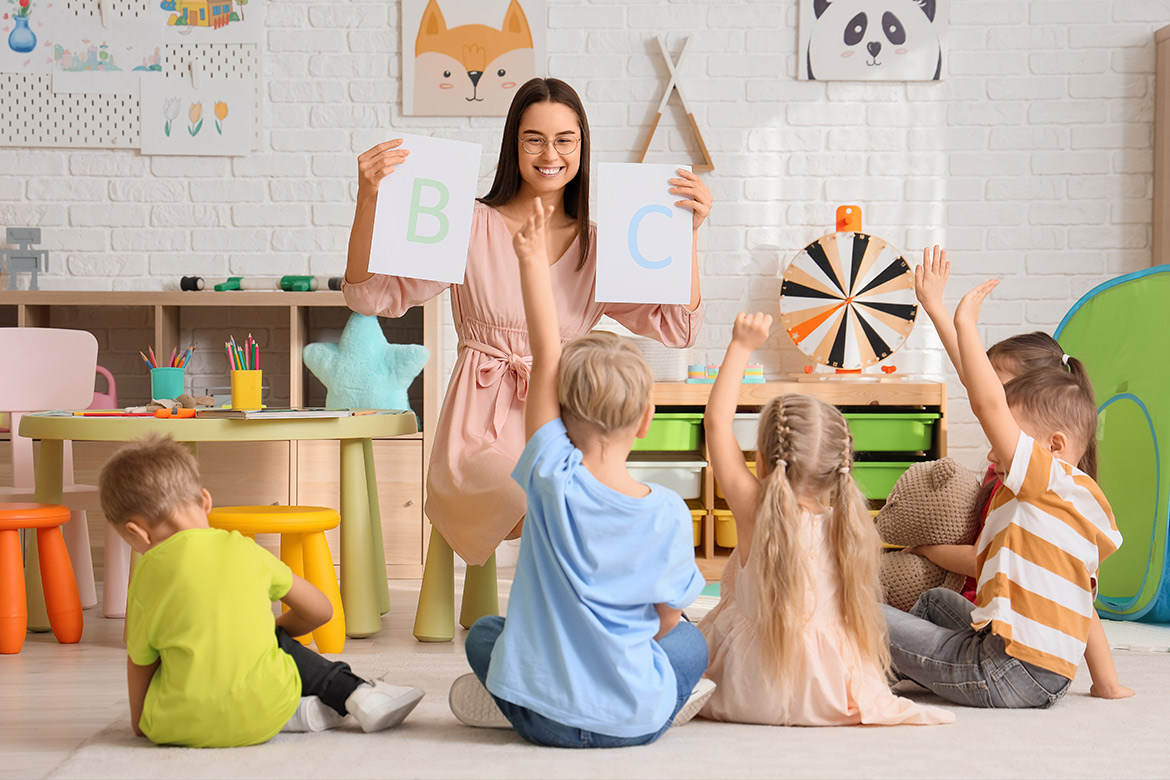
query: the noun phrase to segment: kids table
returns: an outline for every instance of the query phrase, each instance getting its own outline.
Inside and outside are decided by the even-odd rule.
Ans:
[[[381,629],[380,615],[390,610],[375,474],[372,439],[414,434],[418,427],[413,413],[388,411],[340,418],[299,418],[264,420],[87,416],[40,413],[23,415],[18,433],[42,441],[36,471],[36,501],[46,503],[60,503],[63,483],[63,441],[129,441],[151,432],[166,433],[195,450],[199,442],[232,442],[336,440],[340,441],[341,591],[348,637],[368,637]],[[49,627],[40,585],[40,572],[35,551],[27,561],[29,629],[43,631]]]

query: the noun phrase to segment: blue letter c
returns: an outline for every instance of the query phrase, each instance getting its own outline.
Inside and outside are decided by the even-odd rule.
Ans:
[[[639,226],[643,218],[652,213],[664,214],[668,219],[672,217],[671,210],[662,205],[652,204],[643,207],[636,212],[630,223],[628,234],[628,243],[631,256],[639,266],[650,269],[657,269],[666,267],[671,263],[672,257],[668,256],[659,261],[652,261],[645,258],[640,252],[637,245],[637,237]]]

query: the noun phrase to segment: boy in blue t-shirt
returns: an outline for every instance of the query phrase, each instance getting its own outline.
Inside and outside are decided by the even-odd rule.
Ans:
[[[120,448],[104,465],[99,480],[101,506],[112,527],[142,558],[134,573],[127,598],[127,670],[131,725],[135,733],[156,743],[200,747],[232,747],[262,743],[280,732],[319,731],[337,726],[349,714],[365,732],[378,731],[399,724],[424,695],[420,688],[368,682],[354,674],[345,662],[326,660],[294,639],[326,623],[333,615],[329,598],[248,537],[208,526],[211,496],[202,486],[192,452],[169,438],[154,434]],[[274,619],[271,602],[281,600],[289,609]]]
[[[645,436],[653,416],[650,372],[637,348],[613,334],[594,332],[568,343],[562,352],[545,242],[545,222],[551,215],[537,199],[532,215],[514,237],[533,358],[524,419],[528,443],[512,475],[527,493],[527,512],[507,617],[483,617],[467,635],[466,652],[473,672],[454,681],[449,702],[456,717],[470,726],[511,727],[533,744],[563,747],[613,747],[653,743],[666,729],[691,719],[715,689],[711,680],[700,680],[708,661],[706,642],[695,626],[679,621],[682,609],[696,598],[705,583],[694,561],[690,512],[679,495],[661,486],[640,484],[624,465],[635,438]]]

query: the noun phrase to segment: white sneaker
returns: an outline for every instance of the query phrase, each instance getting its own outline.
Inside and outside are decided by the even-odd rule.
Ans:
[[[456,718],[468,726],[484,728],[512,728],[511,724],[501,711],[490,693],[474,673],[468,673],[456,679],[451,687],[449,695],[449,706]]]
[[[717,686],[715,682],[707,678],[701,678],[694,687],[687,701],[675,716],[672,725],[681,726],[693,719],[712,696]]]
[[[416,687],[391,685],[380,680],[360,685],[347,699],[345,703],[348,713],[353,716],[363,731],[368,733],[383,730],[400,724],[424,696],[424,691]]]
[[[323,702],[316,696],[301,697],[296,711],[282,729],[282,732],[294,733],[317,732],[335,728],[343,722],[344,717]]]

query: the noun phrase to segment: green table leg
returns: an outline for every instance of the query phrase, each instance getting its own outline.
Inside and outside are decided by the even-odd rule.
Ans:
[[[38,503],[61,504],[63,492],[63,440],[43,439],[41,445],[37,465],[35,485],[35,498]],[[41,579],[39,557],[35,533],[26,533],[26,558],[25,562],[26,598],[29,631],[45,632],[50,630]]]
[[[383,535],[380,513],[380,504],[373,448],[371,439],[363,439],[363,453],[365,465],[365,476],[368,493],[368,502],[372,534],[375,572],[381,574],[377,579],[376,589],[377,593],[379,613],[384,615],[390,611],[390,606]]]
[[[370,515],[369,493],[366,484],[363,439],[344,439],[340,441],[341,525],[341,595],[346,618],[346,632],[349,637],[361,638],[373,635],[381,629],[376,582],[375,557],[371,547],[374,543]],[[385,579],[384,567],[381,578]]]
[[[460,625],[468,630],[480,617],[499,614],[496,557],[494,552],[482,566],[467,566],[460,616]]]
[[[453,550],[439,532],[432,527],[421,587],[413,634],[419,642],[452,642],[454,635],[454,587]]]

